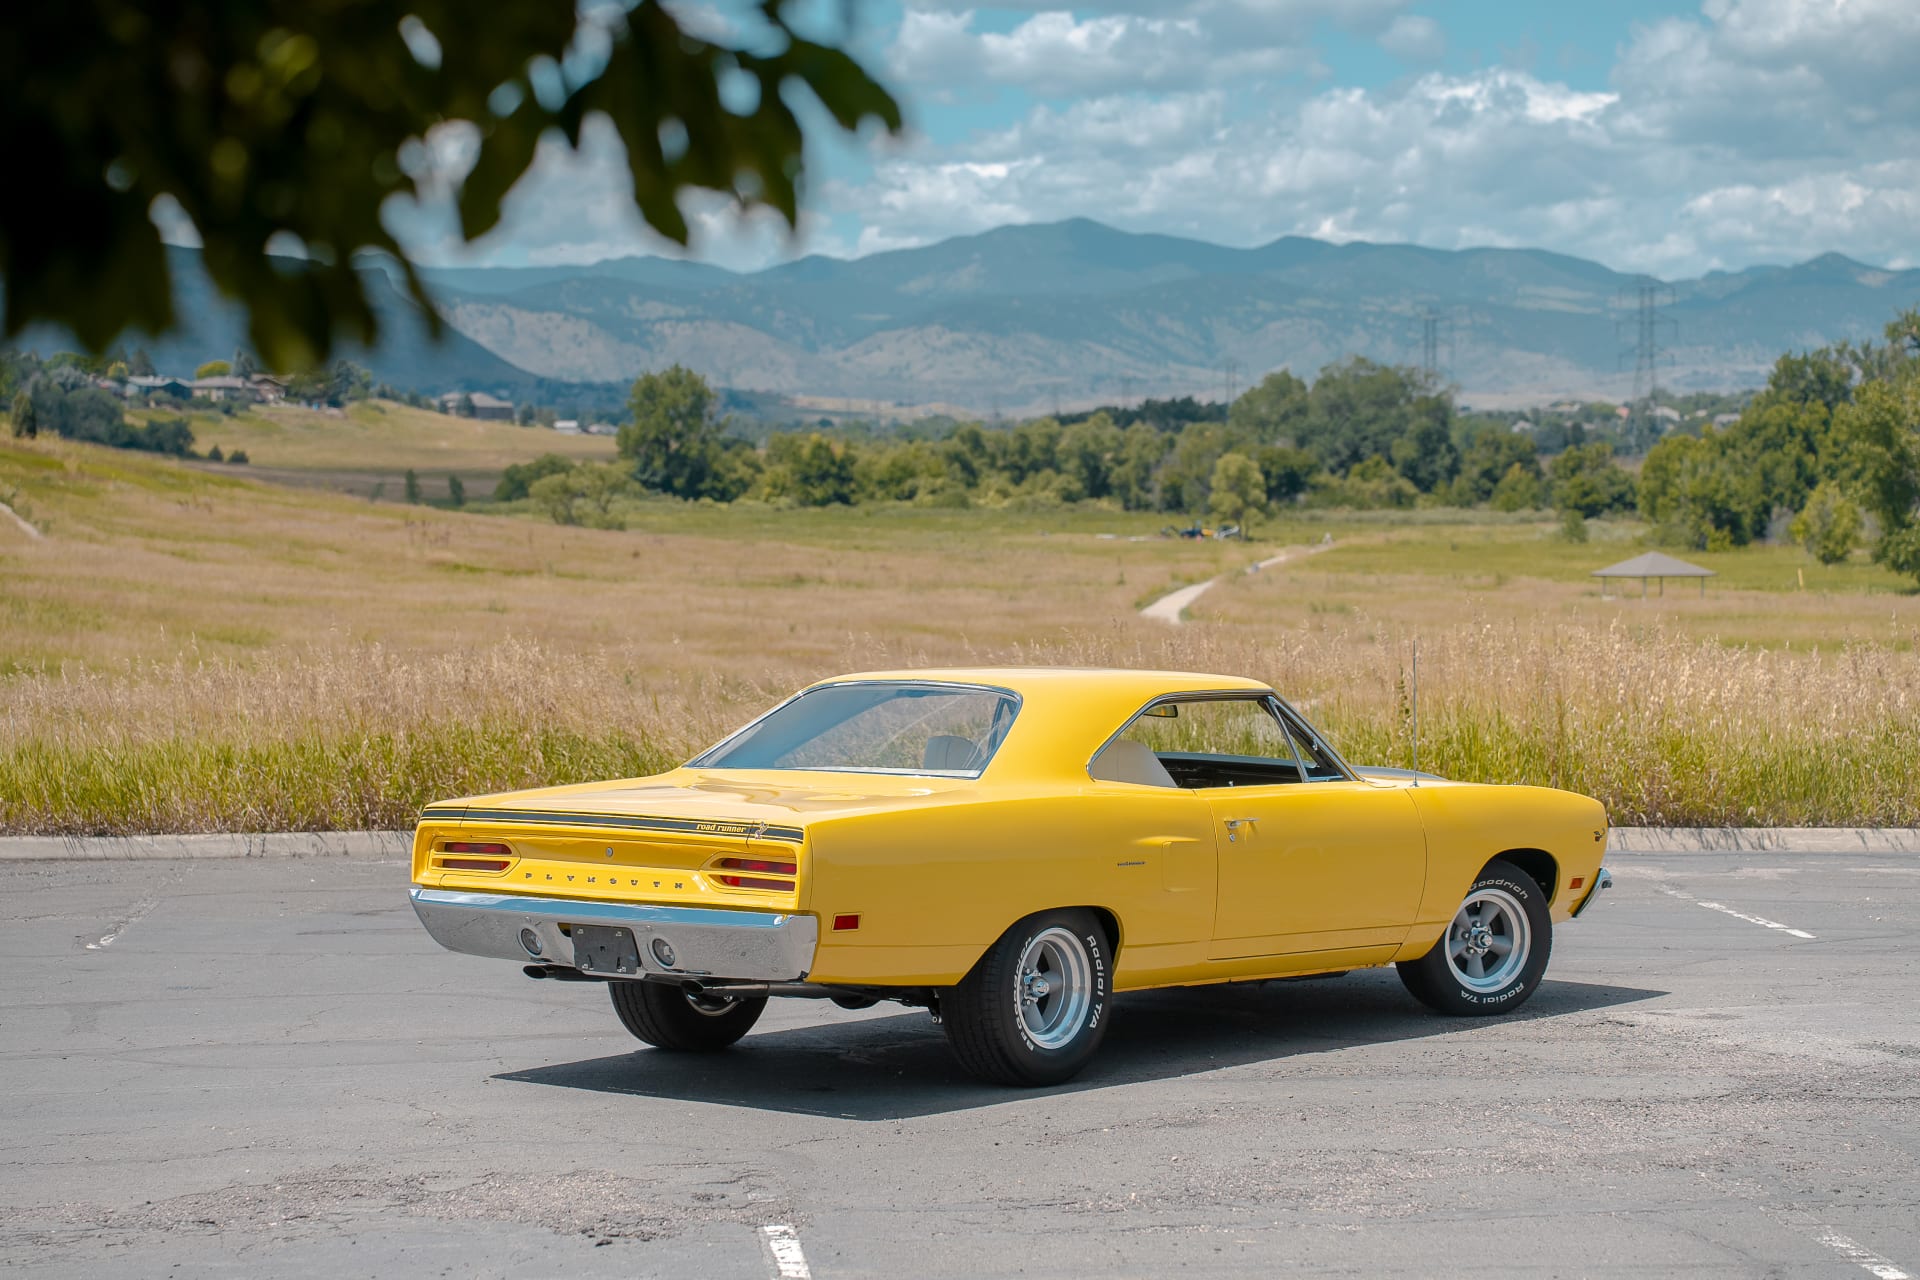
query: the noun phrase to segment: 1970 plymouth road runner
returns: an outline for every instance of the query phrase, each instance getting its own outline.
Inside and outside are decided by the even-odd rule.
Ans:
[[[1493,1014],[1517,1008],[1542,981],[1555,922],[1578,917],[1607,885],[1605,809],[1590,798],[1545,788],[1460,784],[1402,771],[1351,768],[1272,688],[1246,678],[1129,670],[1000,669],[885,672],[846,676],[807,688],[681,768],[659,776],[526,791],[433,804],[421,816],[413,849],[413,904],[426,929],[447,949],[519,962],[530,976],[605,982],[619,1018],[638,1039],[667,1050],[716,1050],[744,1036],[772,996],[820,996],[855,1009],[886,999],[931,1009],[971,1073],[1013,1085],[1062,1082],[1085,1066],[1106,1032],[1116,991],[1324,974],[1393,963],[1412,995],[1445,1014]]]

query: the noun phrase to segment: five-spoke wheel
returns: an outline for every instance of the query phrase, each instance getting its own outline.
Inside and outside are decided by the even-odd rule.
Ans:
[[[1110,941],[1091,912],[1077,909],[1045,912],[1021,921],[1000,938],[962,982],[944,994],[939,1005],[948,1038],[963,1067],[980,1078],[1004,1084],[1047,1084],[1065,1081],[1084,1067],[1104,1035],[1110,997]]]
[[[1548,961],[1551,945],[1551,922],[1544,892],[1532,878],[1512,864],[1497,858],[1488,864],[1467,894],[1443,936],[1425,957],[1396,965],[1404,984],[1417,998],[1440,1012],[1459,1015],[1480,1015],[1507,1011],[1520,1005],[1536,987]]]

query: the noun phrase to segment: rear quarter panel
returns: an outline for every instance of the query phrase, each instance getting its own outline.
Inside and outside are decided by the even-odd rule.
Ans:
[[[1554,874],[1549,908],[1554,921],[1565,921],[1592,883],[1604,857],[1608,826],[1604,806],[1589,797],[1550,788],[1442,783],[1408,787],[1427,831],[1428,877],[1415,925],[1396,959],[1412,959],[1425,954],[1443,933],[1469,888],[1490,859],[1512,851],[1536,850],[1551,857]],[[1584,882],[1580,890],[1569,888],[1576,877]]]
[[[1117,975],[1122,986],[1129,967],[1191,952],[1197,959],[1210,931],[1215,889],[1210,820],[1204,803],[1190,793],[1093,785],[1075,792],[955,794],[923,807],[819,821],[808,824],[809,904],[822,923],[812,981],[886,985],[944,985],[957,982],[1015,921],[1039,911],[1071,905],[1108,911],[1120,925]],[[834,916],[859,914],[858,931],[836,932]]]

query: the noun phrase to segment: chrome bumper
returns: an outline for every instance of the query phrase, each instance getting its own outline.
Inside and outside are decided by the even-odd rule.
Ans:
[[[1612,889],[1613,882],[1610,872],[1603,866],[1596,874],[1592,885],[1583,899],[1572,911],[1572,917],[1577,919],[1588,909],[1603,892]]]
[[[577,924],[631,929],[643,974],[776,982],[805,980],[814,960],[818,928],[814,916],[683,907],[599,902],[414,887],[409,892],[416,913],[429,934],[445,948],[462,953],[534,963],[579,966],[566,928]],[[652,943],[662,939],[674,964],[663,966]],[[539,950],[526,947],[522,934],[529,934]]]

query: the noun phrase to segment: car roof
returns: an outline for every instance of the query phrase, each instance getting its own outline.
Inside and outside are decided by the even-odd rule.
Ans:
[[[908,669],[854,673],[819,682],[815,687],[856,682],[950,683],[1007,689],[1021,698],[1021,710],[1008,737],[984,774],[988,780],[1015,781],[1052,776],[1085,780],[1085,764],[1102,745],[1145,705],[1161,697],[1186,693],[1270,693],[1269,685],[1248,678],[1201,673],[1107,668],[1035,667],[960,667]]]
[[[959,667],[902,669],[846,674],[818,682],[824,684],[871,681],[929,682],[984,685],[1008,689],[1022,695],[1058,690],[1082,693],[1097,689],[1122,698],[1137,696],[1142,701],[1172,693],[1219,691],[1270,692],[1269,684],[1244,677],[1191,672],[1121,668],[1066,667],[1033,667]]]

